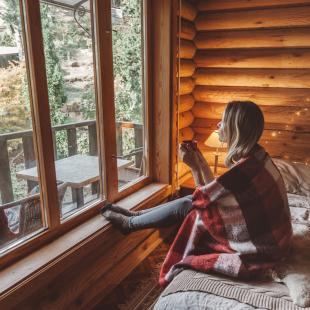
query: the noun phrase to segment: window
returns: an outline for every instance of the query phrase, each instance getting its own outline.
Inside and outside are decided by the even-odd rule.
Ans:
[[[44,217],[40,207],[39,180],[25,177],[25,171],[30,168],[38,176],[37,166],[30,99],[25,58],[25,43],[23,38],[19,4],[14,2],[1,0],[0,5],[1,30],[0,35],[0,147],[0,185],[1,191],[0,222],[0,251],[11,248],[15,243],[41,231],[46,225]]]
[[[128,163],[134,163],[129,166],[118,170],[118,186],[121,188],[128,185],[147,173],[146,160],[147,148],[147,144],[145,140],[147,133],[145,125],[147,111],[145,111],[145,83],[144,48],[143,18],[141,18],[143,10],[143,3],[139,0],[131,0],[129,1],[112,1],[112,18],[113,60],[114,83],[117,147],[117,154],[118,158]],[[113,8],[113,2],[118,6]]]
[[[147,65],[145,1],[136,0],[92,1],[19,1],[0,0],[0,188],[1,192],[0,211],[0,256],[9,258],[19,246],[21,254],[39,236],[47,239],[58,231],[63,231],[81,222],[106,199],[116,200],[140,188],[150,181],[149,169],[148,118],[147,84],[145,80]],[[41,22],[41,29],[36,25]]]
[[[50,113],[53,133],[54,152],[57,182],[68,184],[65,194],[59,190],[58,195],[61,204],[60,215],[62,219],[68,217],[87,205],[96,201],[99,197],[100,180],[99,175],[99,162],[97,144],[97,112],[95,94],[95,72],[93,48],[92,14],[90,10],[90,1],[85,1],[82,7],[74,11],[61,7],[53,5],[41,0],[40,2],[41,22],[42,27]]]

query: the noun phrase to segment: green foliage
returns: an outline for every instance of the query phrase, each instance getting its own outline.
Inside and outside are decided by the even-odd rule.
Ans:
[[[45,55],[46,71],[48,86],[48,94],[51,113],[51,119],[53,125],[63,124],[67,118],[65,114],[60,111],[66,101],[67,98],[65,94],[64,83],[64,78],[63,80],[64,73],[61,68],[55,44],[55,40],[57,33],[56,31],[58,22],[55,17],[50,6],[46,4],[42,3],[41,6],[41,19],[43,35],[44,47]]]
[[[0,46],[6,46],[11,47],[15,46],[15,44],[14,39],[10,33],[6,32],[5,32],[1,34],[0,35]]]
[[[23,96],[24,89],[25,85],[28,85],[24,82],[24,78],[26,75],[25,69],[25,65],[23,62],[15,63],[11,62],[7,68],[0,68],[0,121],[1,125],[0,129],[0,133],[5,133],[17,131],[20,131],[31,128],[31,124],[30,109],[27,103],[27,97]]]
[[[93,87],[88,87],[88,89],[82,94],[80,106],[81,106],[81,110],[85,119],[94,119],[97,117],[96,116],[95,95]]]
[[[52,125],[55,126],[72,121],[63,110],[70,96],[69,89],[72,86],[79,99],[78,103],[84,119],[96,119],[96,113],[94,87],[90,81],[85,88],[81,89],[73,85],[65,86],[65,78],[68,73],[63,70],[61,64],[66,61],[77,56],[77,51],[91,49],[92,40],[80,26],[73,20],[72,11],[66,11],[58,7],[41,2],[40,6],[45,56],[46,70],[48,89],[48,93]],[[141,40],[142,36],[140,0],[113,0],[114,5],[121,8],[123,16],[122,23],[113,26],[113,61],[115,81],[115,93],[116,121],[128,121],[138,123],[143,123],[142,80],[142,51]],[[8,132],[31,129],[31,121],[30,102],[27,77],[24,60],[13,64],[5,69],[0,69],[0,117],[1,125],[0,132]],[[15,46],[22,43],[22,37],[19,6],[19,0],[4,0],[5,4],[5,9],[1,16],[8,30],[0,35],[0,45]],[[23,167],[23,163],[19,156],[19,161],[12,163],[11,170],[14,192],[18,197],[23,196],[26,190],[25,183],[16,179],[16,172]],[[67,132],[63,130],[56,132],[57,158],[68,157]],[[78,153],[88,154],[88,132],[85,127],[77,130]],[[123,133],[123,148],[124,153],[130,152],[134,147],[134,132],[129,130]],[[78,17],[79,22],[90,33],[90,13]]]
[[[89,41],[85,35],[84,30],[80,27],[71,19],[70,22],[63,21],[59,21],[57,29],[58,29],[58,33],[62,35],[61,41],[61,45],[59,47],[59,54],[62,59],[68,58],[69,59],[75,55],[77,50],[90,48]],[[79,22],[83,27],[89,31],[88,27],[91,23],[89,14],[85,14],[79,18]],[[69,13],[72,14],[72,12]]]
[[[113,30],[113,53],[115,82],[116,112],[117,121],[129,121],[142,123],[142,79],[142,52],[141,39],[142,35],[141,20],[141,8],[139,0],[119,0],[119,4],[123,12],[123,24],[114,26]]]

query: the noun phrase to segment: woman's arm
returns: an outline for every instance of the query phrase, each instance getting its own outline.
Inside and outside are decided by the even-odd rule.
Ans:
[[[201,172],[203,176],[205,184],[207,184],[214,180],[214,176],[208,163],[201,152],[197,146],[196,151],[199,162],[199,164],[201,171]]]

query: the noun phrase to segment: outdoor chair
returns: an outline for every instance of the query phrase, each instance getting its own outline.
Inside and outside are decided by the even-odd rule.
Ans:
[[[42,227],[43,223],[41,213],[40,199],[39,186],[35,186],[31,191],[28,197],[2,205],[0,205],[0,248],[6,243],[14,239],[18,239],[29,234],[34,232]],[[10,224],[7,216],[5,210],[10,210],[15,213],[15,212],[19,213],[18,218],[17,225]],[[66,183],[62,183],[57,186],[58,190],[58,194],[60,205],[61,205],[63,199],[67,188],[68,187]],[[19,205],[19,212],[16,210]]]

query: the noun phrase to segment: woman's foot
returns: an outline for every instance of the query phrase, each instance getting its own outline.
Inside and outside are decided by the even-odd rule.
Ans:
[[[103,217],[104,217],[114,225],[121,233],[125,235],[129,234],[132,230],[131,230],[129,217],[128,217],[124,215],[113,211],[108,209],[102,212],[101,213]]]
[[[110,210],[121,214],[129,217],[134,216],[142,215],[143,211],[131,211],[114,204],[109,203],[104,207],[102,212],[104,212],[106,210]]]

